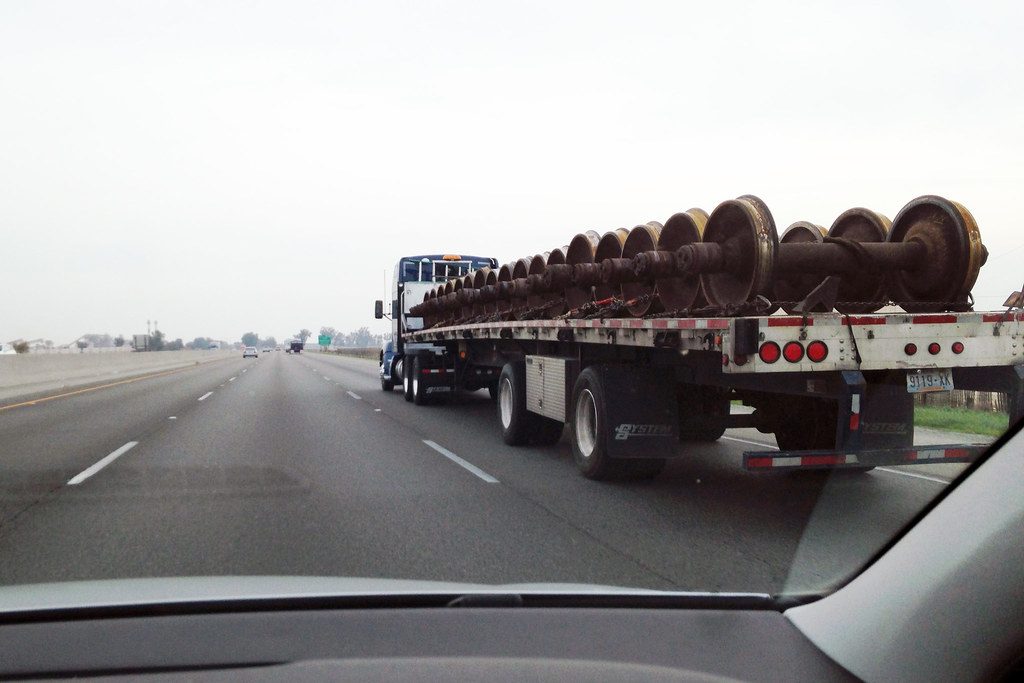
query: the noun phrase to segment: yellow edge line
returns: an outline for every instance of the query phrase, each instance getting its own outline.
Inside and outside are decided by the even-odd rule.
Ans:
[[[133,378],[99,386],[82,389],[23,402],[4,406],[0,406],[0,412],[10,409],[31,405],[66,397],[135,382],[167,375],[186,370],[195,369],[196,365],[192,365],[163,372]],[[224,359],[218,359],[210,362],[217,362]]]

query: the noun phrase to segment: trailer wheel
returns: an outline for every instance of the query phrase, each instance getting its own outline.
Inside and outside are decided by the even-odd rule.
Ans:
[[[418,355],[414,357],[412,369],[411,386],[412,401],[417,405],[425,405],[428,401],[425,384],[421,381],[423,366],[424,365],[422,356]]]
[[[661,472],[665,465],[665,459],[644,459],[640,458],[614,459],[607,455],[607,416],[604,390],[598,373],[592,368],[586,368],[579,376],[572,392],[572,431],[571,438],[574,461],[582,474],[588,478],[596,480],[625,479],[645,479],[652,478]]]
[[[525,401],[525,364],[521,361],[506,363],[501,372],[497,387],[497,411],[503,440],[508,444],[514,446],[526,444],[529,436],[529,421]]]
[[[491,385],[496,396],[498,417],[503,439],[507,444],[515,446],[530,444],[548,446],[556,444],[560,440],[565,423],[530,412],[526,408],[525,373],[525,364],[520,360],[505,365],[499,378],[497,385]]]
[[[584,476],[593,479],[606,479],[613,476],[613,464],[606,452],[606,420],[603,389],[598,374],[590,367],[581,372],[574,386],[572,397],[572,448],[574,460],[578,468]]]

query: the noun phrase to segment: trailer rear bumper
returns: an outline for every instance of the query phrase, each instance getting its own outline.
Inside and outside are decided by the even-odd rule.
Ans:
[[[862,469],[867,467],[946,463],[970,463],[987,449],[989,445],[971,444],[951,444],[947,445],[921,446],[851,452],[828,450],[804,451],[747,451],[743,453],[743,465],[745,469],[753,471],[809,469]]]

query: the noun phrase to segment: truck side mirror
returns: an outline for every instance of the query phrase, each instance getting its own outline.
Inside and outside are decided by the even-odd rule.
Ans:
[[[378,299],[375,303],[375,319],[383,319],[383,301]]]

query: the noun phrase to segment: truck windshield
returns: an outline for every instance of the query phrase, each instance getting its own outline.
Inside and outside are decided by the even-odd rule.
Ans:
[[[444,260],[443,256],[415,257],[402,260],[399,267],[399,282],[444,282],[450,279],[464,276],[470,271],[485,267],[489,267],[493,265],[492,259],[477,257],[462,257],[458,260]]]

